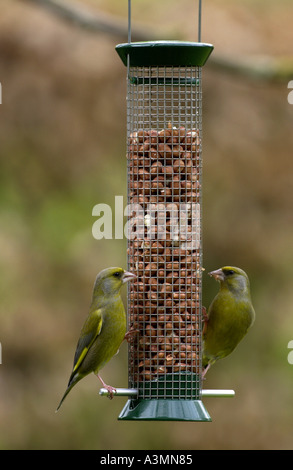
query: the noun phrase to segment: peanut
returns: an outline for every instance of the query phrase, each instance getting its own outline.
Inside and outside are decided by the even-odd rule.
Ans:
[[[201,164],[200,159],[201,143],[199,131],[195,129],[186,129],[183,125],[175,129],[170,122],[165,129],[138,130],[131,133],[128,140],[128,191],[130,203],[139,204],[143,209],[143,215],[140,222],[144,228],[142,238],[129,239],[127,248],[129,269],[137,274],[137,280],[129,286],[129,326],[139,330],[139,334],[132,337],[129,344],[132,380],[136,382],[154,380],[160,375],[184,371],[197,372],[200,343],[200,313],[201,265],[199,249],[190,249],[182,248],[182,242],[190,240],[192,235],[191,218],[191,204],[200,202],[200,184]],[[185,226],[174,229],[173,215],[178,213],[181,204],[189,205]],[[150,204],[155,204],[156,210],[151,216],[147,209]],[[161,220],[165,221],[164,228],[157,222]]]

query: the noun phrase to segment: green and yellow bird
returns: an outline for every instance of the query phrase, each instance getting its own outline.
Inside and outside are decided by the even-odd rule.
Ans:
[[[57,408],[57,411],[72,388],[83,378],[92,372],[94,372],[100,380],[104,388],[108,390],[110,399],[113,397],[114,388],[104,383],[98,372],[104,367],[104,366],[117,352],[126,334],[126,315],[120,293],[122,285],[137,277],[132,273],[128,272],[118,267],[106,268],[98,274],[94,286],[92,300],[89,313],[80,334],[74,358],[73,368],[67,388]]]
[[[220,282],[220,288],[218,293],[212,302],[204,319],[205,323],[203,330],[203,359],[202,363],[203,367],[202,377],[204,377],[208,370],[216,361],[229,355],[236,347],[246,334],[248,330],[252,325],[255,319],[255,312],[252,303],[250,293],[250,284],[247,274],[241,269],[237,267],[225,266],[208,274]]]

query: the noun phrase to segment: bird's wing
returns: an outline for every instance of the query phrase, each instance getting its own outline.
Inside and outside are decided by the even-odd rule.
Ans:
[[[100,334],[102,327],[103,322],[102,317],[102,309],[98,309],[91,312],[83,327],[80,338],[78,342],[75,354],[72,375],[77,371],[96,338]]]

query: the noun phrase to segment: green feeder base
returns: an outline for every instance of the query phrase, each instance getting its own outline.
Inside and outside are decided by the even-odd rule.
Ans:
[[[184,421],[207,422],[212,421],[201,400],[164,399],[129,399],[118,418],[120,420],[146,420],[169,421]]]

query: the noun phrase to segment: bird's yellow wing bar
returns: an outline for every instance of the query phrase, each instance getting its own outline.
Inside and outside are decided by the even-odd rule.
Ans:
[[[101,309],[98,309],[92,312],[91,312],[82,330],[80,338],[77,347],[74,360],[74,365],[72,373],[76,372],[80,366],[85,357],[95,340],[101,331],[103,322],[101,313]]]

